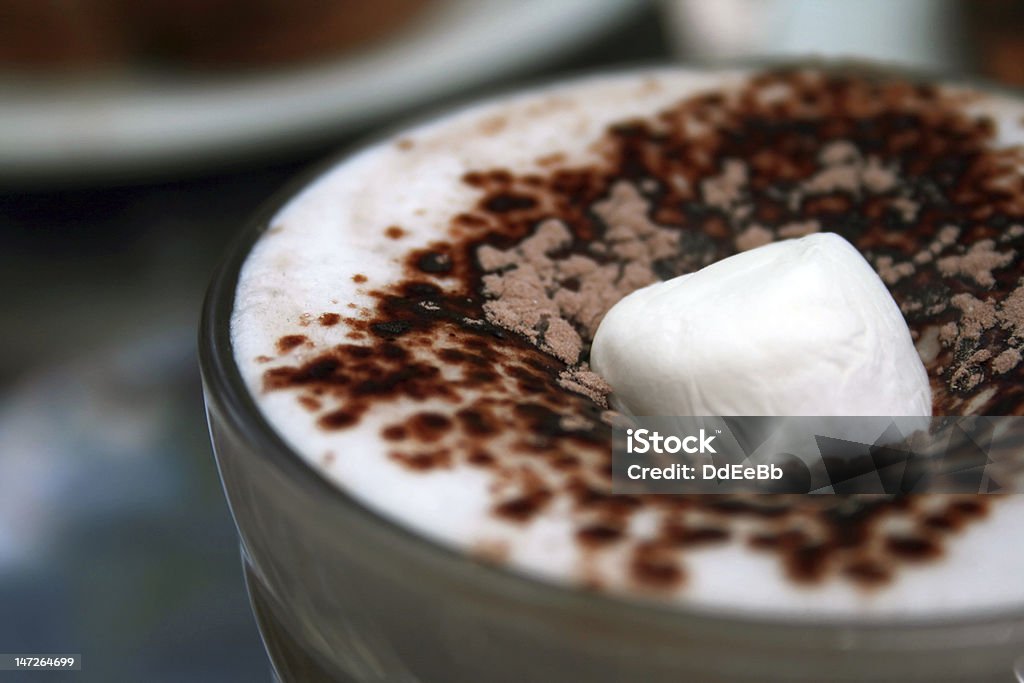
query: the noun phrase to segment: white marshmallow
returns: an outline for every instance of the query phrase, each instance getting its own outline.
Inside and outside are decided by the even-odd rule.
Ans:
[[[606,314],[593,340],[590,364],[612,387],[614,407],[634,415],[931,416],[930,383],[901,312],[878,275],[854,247],[837,234],[821,233],[799,239],[777,242],[732,256],[696,272],[643,288],[622,299]]]

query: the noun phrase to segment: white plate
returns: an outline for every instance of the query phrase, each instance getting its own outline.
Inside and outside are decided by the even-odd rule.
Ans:
[[[0,175],[24,178],[176,167],[214,161],[349,128],[422,100],[448,93],[548,59],[578,44],[621,19],[638,6],[637,0],[446,0],[427,12],[413,29],[367,51],[328,63],[245,77],[177,81],[146,74],[80,82],[0,82]]]

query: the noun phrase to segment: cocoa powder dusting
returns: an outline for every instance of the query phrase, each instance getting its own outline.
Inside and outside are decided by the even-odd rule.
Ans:
[[[623,296],[644,285],[690,272],[741,250],[817,231],[835,231],[859,247],[890,289],[920,345],[933,385],[936,413],[1024,414],[1024,291],[1020,251],[1024,237],[1024,178],[1012,152],[993,148],[994,124],[967,113],[961,100],[935,87],[881,77],[807,70],[760,73],[739,89],[692,96],[651,117],[611,126],[594,146],[603,157],[589,166],[571,167],[549,154],[540,173],[518,175],[501,168],[472,170],[462,180],[478,197],[453,217],[449,232],[427,248],[409,250],[402,281],[376,285],[367,315],[342,319],[325,330],[336,345],[322,344],[290,365],[288,356],[264,373],[264,389],[315,397],[322,406],[311,416],[326,430],[353,428],[371,408],[389,416],[381,434],[394,462],[426,476],[440,468],[475,467],[493,477],[494,518],[522,528],[546,514],[569,514],[577,542],[594,556],[615,550],[635,587],[657,593],[685,590],[686,555],[713,544],[744,541],[753,551],[774,554],[794,582],[844,580],[874,591],[910,564],[941,561],[946,542],[986,513],[991,500],[974,496],[880,499],[863,496],[626,496],[610,494],[610,414],[605,409],[610,387],[587,367],[589,344],[605,312]],[[629,523],[640,511],[658,521],[655,536],[634,534]],[[596,586],[596,565],[582,572]],[[901,534],[893,537],[886,522],[898,522]]]
[[[319,316],[318,320],[319,324],[326,327],[330,327],[338,324],[341,320],[341,316],[336,313],[324,313]]]
[[[276,346],[277,352],[282,355],[289,353],[296,348],[305,344],[308,342],[308,338],[303,335],[287,335],[278,339]]]
[[[995,242],[989,238],[975,243],[963,255],[951,255],[938,259],[937,264],[940,273],[944,276],[962,276],[972,278],[979,286],[990,287],[996,283],[992,270],[999,268],[1003,268],[1015,261],[1016,252],[1012,250],[1001,252],[995,251]]]

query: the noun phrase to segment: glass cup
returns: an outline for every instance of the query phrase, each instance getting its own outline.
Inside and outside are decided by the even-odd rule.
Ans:
[[[233,355],[229,327],[240,266],[276,211],[306,183],[302,182],[267,205],[245,230],[211,283],[202,317],[199,350],[210,433],[225,492],[238,529],[244,572],[259,626],[277,676],[284,681],[492,682],[519,683],[525,681],[770,682],[874,681],[908,682],[971,681],[979,683],[1013,681],[1014,661],[1024,653],[1024,614],[1006,612],[944,619],[838,618],[795,619],[672,607],[623,599],[553,584],[487,564],[431,542],[369,510],[323,478],[285,444],[261,415],[241,376]]]

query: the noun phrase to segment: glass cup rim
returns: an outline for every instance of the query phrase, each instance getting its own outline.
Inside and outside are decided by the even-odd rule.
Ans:
[[[264,417],[244,381],[231,348],[230,323],[240,271],[253,246],[267,230],[273,217],[314,181],[333,168],[400,133],[474,106],[551,85],[575,82],[591,76],[626,76],[656,70],[723,71],[733,69],[804,67],[846,72],[895,75],[919,82],[932,82],[947,86],[967,86],[1024,101],[1024,90],[971,77],[941,75],[922,70],[855,60],[787,59],[742,60],[679,64],[656,62],[621,68],[591,69],[523,83],[436,108],[423,116],[412,117],[343,150],[299,173],[259,207],[232,241],[212,277],[203,302],[198,333],[198,355],[206,402],[215,403],[229,427],[259,447],[249,450],[249,456],[259,458],[338,515],[347,515],[459,572],[462,580],[478,582],[483,590],[515,592],[517,598],[547,609],[555,605],[603,619],[656,620],[692,628],[694,620],[725,625],[772,629],[794,629],[794,639],[825,631],[868,636],[896,632],[940,630],[944,633],[978,627],[1024,624],[1024,611],[1017,609],[995,610],[928,616],[800,614],[722,609],[711,606],[662,603],[607,593],[597,593],[473,558],[460,550],[438,543],[377,512],[325,478],[309,462],[293,450]]]

